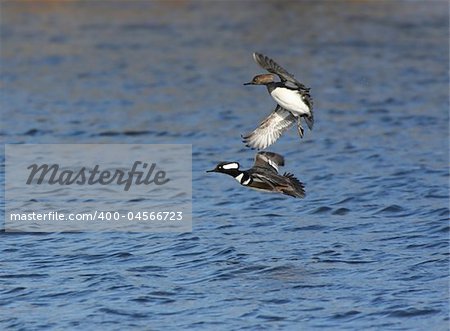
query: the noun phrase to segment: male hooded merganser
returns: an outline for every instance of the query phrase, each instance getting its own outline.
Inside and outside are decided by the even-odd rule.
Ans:
[[[284,131],[297,121],[297,125],[298,133],[302,139],[304,131],[299,118],[303,117],[311,131],[314,123],[313,110],[313,103],[309,88],[296,80],[293,75],[288,72],[274,61],[268,57],[258,53],[253,53],[253,57],[256,63],[269,72],[271,74],[261,74],[254,77],[252,81],[243,85],[266,85],[269,93],[277,103],[277,106],[271,114],[260,123],[259,127],[249,134],[243,137],[244,141],[248,146],[259,149],[263,149],[272,144],[277,140]],[[280,82],[275,82],[275,74],[280,78]]]
[[[217,165],[215,169],[206,172],[217,172],[226,174],[235,178],[241,185],[249,187],[253,189],[269,192],[277,192],[297,198],[303,198],[305,195],[304,184],[294,177],[294,175],[289,173],[285,173],[282,175],[278,174],[278,166],[284,166],[284,157],[278,154],[270,152],[258,152],[255,157],[255,161],[253,167],[247,170],[239,170],[240,166],[238,162],[222,162]]]

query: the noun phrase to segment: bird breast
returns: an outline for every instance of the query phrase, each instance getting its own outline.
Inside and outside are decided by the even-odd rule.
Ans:
[[[271,93],[271,95],[276,102],[282,107],[291,112],[295,115],[300,115],[309,114],[310,110],[309,108],[302,99],[301,95],[299,91],[281,87],[276,87]]]

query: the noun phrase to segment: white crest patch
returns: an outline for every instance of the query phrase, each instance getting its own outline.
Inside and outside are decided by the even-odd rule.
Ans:
[[[241,179],[242,179],[244,174],[242,173],[235,177],[235,178],[239,183],[241,183]]]
[[[225,169],[227,170],[234,169],[238,169],[239,167],[238,163],[234,162],[231,163],[227,164],[226,164],[222,166],[224,170]]]

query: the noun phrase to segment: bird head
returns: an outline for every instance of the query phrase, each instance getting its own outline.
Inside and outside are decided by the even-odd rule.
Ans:
[[[273,74],[262,74],[260,75],[256,75],[250,82],[246,83],[243,84],[245,85],[265,85],[271,83],[275,81],[275,78]]]
[[[238,162],[222,162],[218,164],[217,165],[214,169],[206,171],[209,172],[216,172],[230,174],[234,172],[239,169],[240,166]]]

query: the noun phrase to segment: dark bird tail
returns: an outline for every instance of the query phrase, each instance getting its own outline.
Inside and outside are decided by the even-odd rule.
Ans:
[[[312,130],[314,123],[314,118],[313,111],[311,110],[309,115],[305,116],[304,118],[307,125],[310,130]]]
[[[282,189],[282,192],[287,195],[298,198],[304,198],[305,196],[304,184],[297,179],[293,174],[289,173],[284,173],[283,176],[284,177],[289,180],[290,184],[291,184],[290,187]]]

